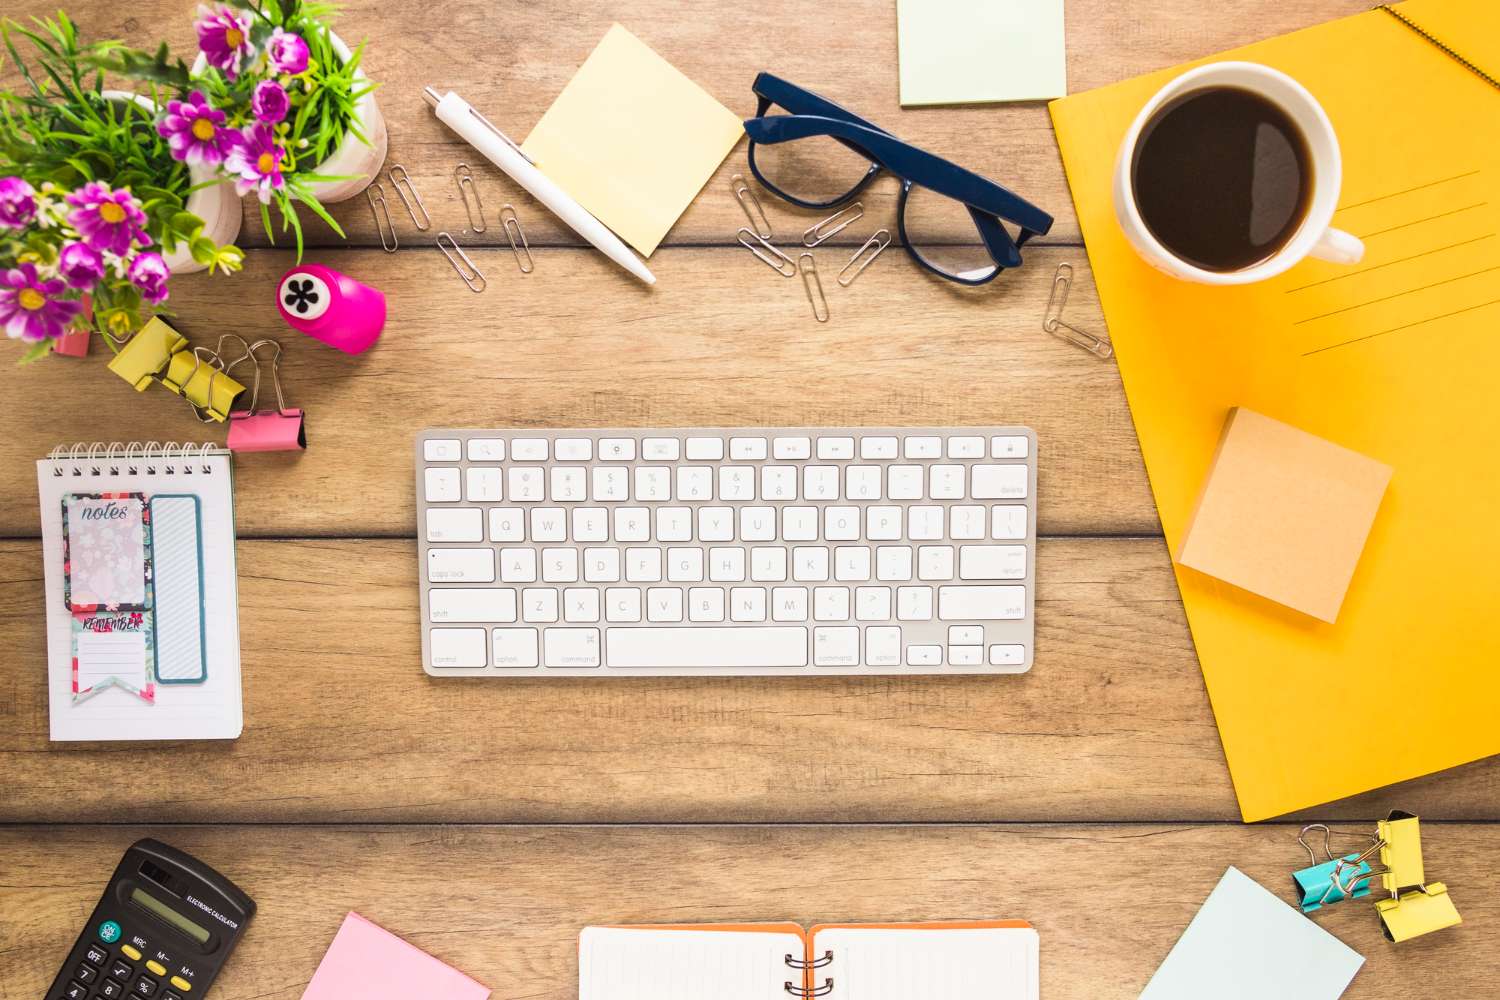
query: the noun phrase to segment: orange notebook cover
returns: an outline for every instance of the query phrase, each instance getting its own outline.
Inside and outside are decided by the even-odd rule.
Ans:
[[[579,940],[580,1000],[799,1000],[912,1000],[1039,1000],[1039,939],[1025,920],[914,923],[824,924],[805,929],[794,923],[605,926],[585,928]]]
[[[1243,816],[1264,819],[1500,753],[1500,631],[1493,629],[1500,560],[1500,406],[1500,197],[1500,92],[1386,12],[1375,10],[1207,58],[1258,61],[1299,79],[1326,109],[1341,143],[1344,173],[1335,224],[1365,241],[1365,259],[1348,267],[1308,259],[1270,282],[1219,288],[1176,280],[1156,270],[1130,249],[1113,215],[1111,179],[1122,137],[1145,101],[1186,65],[1055,101],[1049,106],[1168,546],[1177,553],[1230,408],[1246,407],[1389,465],[1394,475],[1335,623],[1321,622],[1190,569],[1175,570]],[[1396,9],[1493,75],[1500,75],[1500,5],[1491,0],[1410,0]]]

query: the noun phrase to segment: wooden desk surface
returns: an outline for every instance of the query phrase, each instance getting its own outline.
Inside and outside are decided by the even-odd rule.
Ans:
[[[1047,114],[1043,106],[898,109],[895,20],[890,0],[688,5],[655,2],[383,4],[362,0],[338,22],[346,39],[370,38],[366,60],[391,130],[390,162],[407,165],[440,229],[464,230],[452,167],[473,164],[488,209],[514,201],[538,259],[535,274],[519,275],[498,228],[464,238],[491,283],[475,297],[393,203],[403,249],[382,253],[363,197],[336,208],[348,245],[316,226],[309,256],[386,290],[391,317],[379,348],[355,360],[291,334],[275,314],[270,287],[292,260],[249,216],[240,244],[254,248],[242,276],[177,280],[171,303],[185,332],[207,341],[223,330],[283,340],[287,399],[310,412],[307,454],[245,457],[236,468],[246,733],[233,744],[49,745],[34,460],[60,441],[201,439],[203,431],[174,396],[126,389],[98,357],[0,369],[8,426],[0,446],[0,775],[0,998],[36,998],[46,986],[123,848],[148,831],[217,864],[259,898],[261,913],[213,995],[220,1000],[295,1000],[346,910],[354,908],[491,985],[497,998],[576,996],[575,934],[590,921],[1027,917],[1041,930],[1046,998],[1133,998],[1229,863],[1287,896],[1299,822],[1332,818],[1360,830],[1395,806],[1424,816],[1429,872],[1449,883],[1465,925],[1398,948],[1383,942],[1370,907],[1342,905],[1319,920],[1369,959],[1348,997],[1482,996],[1494,991],[1500,898],[1500,767],[1491,760],[1253,828],[1241,824],[1115,368],[1043,334],[1039,321],[1057,263],[1079,270],[1069,321],[1104,330]],[[420,671],[410,437],[425,426],[1027,423],[1042,439],[1037,668],[1018,679],[664,679],[622,683],[434,682]],[[733,242],[743,219],[727,184],[745,162],[737,148],[651,260],[658,287],[635,284],[441,128],[419,97],[422,84],[452,86],[516,134],[524,134],[614,20],[624,23],[737,112],[751,114],[753,73],[768,68],[856,108],[903,136],[1010,185],[1057,215],[1052,235],[1027,248],[1027,266],[976,292],[926,278],[893,247],[847,291],[827,282],[833,321],[815,324],[799,283],[778,278]],[[1191,0],[1068,0],[1069,79],[1075,91],[1363,9],[1362,0],[1244,0],[1212,11]],[[191,4],[170,0],[116,6],[94,0],[71,11],[89,34],[191,47]],[[864,197],[866,218],[818,256],[827,274],[894,211],[889,181]],[[764,198],[778,233],[801,232],[814,218]],[[21,0],[21,14],[50,11],[53,0]]]

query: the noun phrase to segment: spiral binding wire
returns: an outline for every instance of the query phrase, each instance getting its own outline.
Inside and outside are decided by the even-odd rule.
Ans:
[[[784,991],[792,996],[804,999],[825,997],[832,993],[834,986],[833,977],[826,977],[821,985],[809,987],[790,981],[784,982]],[[784,955],[784,963],[790,968],[801,971],[825,968],[832,964],[834,957],[830,949],[820,957],[810,961],[797,958],[790,954]]]
[[[54,462],[53,477],[63,477],[69,474],[77,478],[89,478],[128,475],[212,475],[213,467],[207,460],[210,456],[229,455],[228,451],[210,442],[198,444],[170,441],[165,443],[132,441],[128,443],[79,442],[69,446],[58,445],[48,454],[47,459]]]

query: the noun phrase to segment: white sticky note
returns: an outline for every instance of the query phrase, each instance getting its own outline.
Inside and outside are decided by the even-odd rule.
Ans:
[[[904,106],[1045,100],[1067,95],[1064,25],[1064,0],[897,0],[900,102]]]
[[[1338,1000],[1365,960],[1327,931],[1234,867],[1230,866],[1141,994],[1139,1000],[1267,1000]]]

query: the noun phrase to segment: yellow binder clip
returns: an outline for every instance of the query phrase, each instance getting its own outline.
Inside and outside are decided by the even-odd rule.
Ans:
[[[1381,843],[1381,861],[1388,870],[1379,876],[1390,897],[1377,901],[1376,906],[1385,938],[1397,943],[1462,923],[1444,883],[1425,881],[1418,816],[1393,810],[1386,819],[1378,823],[1377,834]]]
[[[218,351],[200,347],[189,350],[188,340],[158,317],[153,317],[111,360],[108,367],[139,391],[144,391],[154,380],[185,398],[203,422],[226,420],[235,400],[245,391],[245,387],[223,372],[224,362]]]

